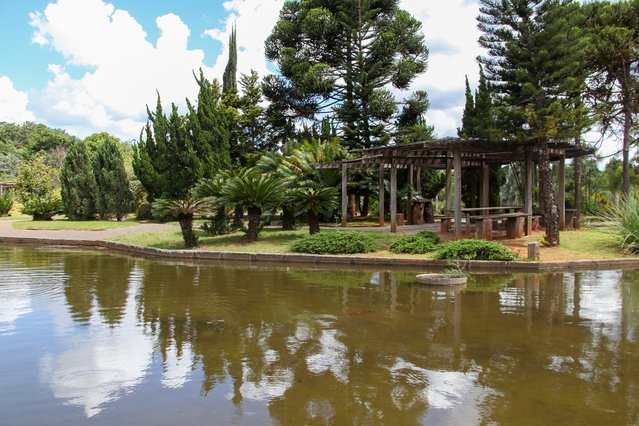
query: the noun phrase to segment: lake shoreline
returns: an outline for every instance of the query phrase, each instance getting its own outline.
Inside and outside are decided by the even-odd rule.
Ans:
[[[16,237],[0,236],[0,244],[56,246],[105,249],[148,257],[201,260],[258,262],[288,264],[373,266],[396,267],[413,267],[446,268],[449,261],[442,260],[403,258],[368,257],[349,255],[329,255],[270,253],[230,252],[203,250],[173,250],[139,246],[106,240],[72,239],[65,239],[30,237]],[[597,260],[589,259],[565,261],[487,261],[479,260],[463,261],[461,266],[468,271],[482,271],[532,273],[580,271],[587,270],[601,270],[639,268],[639,258],[599,259]]]

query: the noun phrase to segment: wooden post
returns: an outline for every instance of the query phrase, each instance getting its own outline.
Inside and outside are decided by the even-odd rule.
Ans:
[[[540,258],[540,243],[538,242],[529,242],[528,245],[528,250],[527,255],[528,259],[537,260],[541,259]]]
[[[394,161],[391,165],[390,186],[390,205],[391,227],[391,233],[397,233],[397,169]]]
[[[451,161],[447,159],[446,174],[445,200],[444,212],[445,210],[445,216],[450,217],[451,215],[451,185],[452,187],[451,180]]]
[[[490,169],[488,164],[482,162],[482,181],[480,199],[480,207],[489,207],[489,193]]]
[[[412,215],[412,199],[413,197],[412,188],[414,184],[414,167],[412,164],[408,166],[408,182],[409,186],[407,196],[407,201],[406,216],[408,224],[413,224]]]
[[[379,226],[384,228],[385,223],[385,219],[384,217],[385,213],[384,209],[385,197],[385,187],[384,185],[385,181],[384,176],[385,178],[384,171],[384,164],[380,164],[379,171]]]
[[[341,226],[346,227],[347,225],[347,207],[348,209],[347,203],[348,199],[347,198],[347,166],[344,164],[342,164],[341,176],[342,178],[342,192],[341,205],[342,213],[341,222]]]
[[[566,214],[565,209],[566,199],[565,164],[565,155],[562,155],[559,161],[558,174],[558,191],[557,204],[559,216],[559,230],[566,230]]]
[[[422,187],[421,174],[421,167],[417,167],[416,170],[416,189],[419,194],[421,194]]]
[[[524,193],[525,194],[524,201],[524,210],[527,215],[526,219],[525,230],[526,235],[532,235],[532,222],[533,200],[533,184],[534,172],[533,153],[529,148],[526,152],[525,163],[525,170]]]
[[[461,165],[461,151],[454,151],[454,172],[455,176],[454,191],[454,207],[455,239],[461,239],[462,235],[461,216],[462,218],[461,205],[461,188],[462,184],[461,173],[462,166]]]

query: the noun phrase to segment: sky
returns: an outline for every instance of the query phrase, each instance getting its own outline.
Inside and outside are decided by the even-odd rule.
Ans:
[[[233,24],[237,24],[238,58],[238,73],[246,73],[254,69],[261,76],[277,71],[264,57],[264,41],[273,28],[284,0],[110,0],[0,0],[0,119],[7,122],[37,121],[68,132],[82,138],[94,133],[106,131],[124,140],[137,139],[146,120],[146,105],[155,105],[158,91],[165,106],[173,102],[183,107],[186,98],[195,99],[198,91],[192,72],[202,68],[207,77],[221,79],[228,55],[228,35]],[[472,86],[477,85],[478,67],[475,59],[480,52],[475,18],[478,13],[477,1],[468,0],[428,1],[424,0],[401,0],[401,6],[422,22],[426,43],[430,51],[428,71],[416,78],[409,91],[394,91],[400,101],[414,90],[428,90],[432,107],[427,117],[439,136],[454,136],[461,121],[464,98],[464,80],[467,73]]]

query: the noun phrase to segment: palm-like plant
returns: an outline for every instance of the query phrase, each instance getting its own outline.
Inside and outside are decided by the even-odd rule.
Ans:
[[[211,197],[197,198],[192,196],[182,199],[159,199],[154,202],[152,207],[154,215],[163,216],[173,216],[178,218],[186,248],[192,248],[198,246],[198,239],[193,230],[193,220],[195,216],[209,213],[212,209],[214,204]]]
[[[197,199],[210,198],[218,197],[222,189],[225,180],[231,176],[226,172],[221,170],[215,177],[200,180],[193,189],[193,197]],[[218,203],[215,215],[210,225],[206,224],[205,225],[204,229],[214,235],[219,235],[229,233],[229,228],[226,216],[226,207]]]
[[[218,201],[221,205],[242,205],[247,209],[248,215],[248,227],[247,232],[243,239],[244,242],[251,242],[256,241],[260,230],[262,211],[276,207],[281,203],[284,193],[284,183],[281,178],[273,175],[263,175],[258,169],[253,168],[240,171],[226,180],[221,189]]]
[[[310,234],[314,234],[320,231],[319,220],[319,215],[323,213],[329,213],[338,207],[338,192],[334,187],[329,187],[317,189],[317,188],[308,187],[306,188],[297,188],[290,191],[287,198],[289,202],[295,205],[298,210],[307,215],[307,220]]]

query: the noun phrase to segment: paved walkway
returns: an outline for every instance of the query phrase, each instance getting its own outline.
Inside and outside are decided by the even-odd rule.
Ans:
[[[145,232],[163,229],[177,228],[177,225],[151,223],[121,228],[116,228],[101,230],[40,230],[14,229],[12,226],[12,220],[0,220],[0,237],[23,238],[41,239],[62,240],[83,240],[90,241],[105,240],[116,236],[139,232]]]

